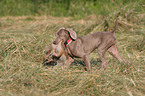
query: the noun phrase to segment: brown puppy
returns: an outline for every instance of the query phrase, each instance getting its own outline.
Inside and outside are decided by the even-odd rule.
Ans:
[[[64,48],[62,48],[62,42],[59,42],[58,45],[56,45],[52,44],[51,46],[47,48],[45,57],[44,58],[44,64],[47,64],[48,65],[52,63],[53,62],[57,62],[57,66],[61,66],[65,61],[66,57],[64,53],[64,49],[63,51]]]
[[[70,65],[73,61],[73,59],[74,57],[81,58],[83,59],[85,63],[88,70],[92,69],[91,68],[89,58],[89,54],[96,49],[98,49],[98,53],[101,58],[102,64],[102,65],[101,69],[105,69],[108,64],[105,57],[106,51],[109,51],[109,53],[119,60],[122,64],[123,61],[118,51],[115,37],[115,33],[117,26],[118,23],[116,19],[116,21],[115,26],[113,31],[111,32],[98,32],[81,37],[79,37],[77,38],[76,32],[71,29],[62,27],[58,30],[56,34],[56,38],[53,44],[57,45],[58,43],[62,41],[64,44],[65,45],[64,50],[66,52],[67,60],[66,65]],[[69,44],[66,43],[70,42],[69,43]]]

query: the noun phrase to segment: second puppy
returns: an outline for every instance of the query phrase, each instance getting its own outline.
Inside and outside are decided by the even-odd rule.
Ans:
[[[53,44],[47,48],[45,57],[44,58],[44,63],[43,61],[44,65],[50,65],[55,62],[57,62],[57,65],[55,66],[60,66],[65,62],[66,58],[66,57],[64,53],[64,49],[62,44],[64,43],[60,42],[59,41],[58,45],[55,45]]]

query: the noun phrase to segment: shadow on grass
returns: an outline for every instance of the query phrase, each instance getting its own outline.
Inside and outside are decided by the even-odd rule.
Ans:
[[[91,67],[97,66],[100,67],[102,62],[101,61],[99,58],[94,59],[93,57],[90,61],[91,65]],[[80,60],[74,59],[74,62],[70,65],[78,66],[79,68],[80,65],[84,67],[86,67],[86,66],[83,60]],[[49,66],[47,67],[52,66],[58,65],[57,64],[57,62],[53,62],[49,63],[42,64],[44,65],[42,66]]]

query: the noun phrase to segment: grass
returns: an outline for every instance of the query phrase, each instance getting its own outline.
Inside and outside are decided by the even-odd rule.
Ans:
[[[125,6],[127,7],[124,9],[130,10],[134,8],[135,8],[135,11],[138,12],[142,10],[145,3],[144,0],[128,0],[130,1],[124,0],[86,0],[0,0],[0,16],[44,16],[42,15],[51,16],[58,16],[56,17],[65,16],[69,16],[74,17],[78,19],[83,18],[85,17],[93,14],[98,15],[109,16],[107,15],[115,11],[119,10]],[[143,5],[142,7],[139,6]]]
[[[0,73],[1,91],[2,95],[38,95],[47,95],[54,96],[59,95],[72,96],[99,95],[120,95],[122,96],[127,95],[131,96],[134,95],[139,96],[143,96],[145,91],[144,89],[145,81],[144,77],[145,67],[145,61],[144,57],[145,51],[144,32],[144,25],[140,24],[127,22],[123,23],[125,18],[120,21],[116,35],[118,41],[117,44],[121,55],[126,62],[126,65],[121,65],[118,61],[108,54],[107,53],[107,58],[109,65],[105,71],[99,71],[101,63],[97,58],[99,58],[95,51],[90,55],[92,70],[92,72],[85,72],[82,65],[79,65],[84,62],[75,62],[70,68],[63,70],[61,68],[55,69],[52,67],[42,67],[42,59],[44,55],[44,51],[47,46],[52,43],[55,37],[55,33],[61,26],[68,27],[72,27],[76,31],[79,36],[100,30],[104,30],[105,23],[101,23],[106,19],[110,26],[107,30],[113,29],[114,24],[114,20],[106,18],[104,18],[99,21],[100,17],[93,19],[88,19],[74,20],[71,18],[41,17],[1,17],[0,38],[0,68]],[[122,24],[128,24],[134,27],[141,26],[133,29],[130,26],[126,27]],[[143,17],[139,19],[144,19]]]
[[[108,16],[102,15],[91,15],[79,18],[71,17],[63,17],[41,16],[15,16],[17,17],[9,16],[1,17],[0,20],[0,87],[0,94],[3,96],[7,96],[11,95],[18,96],[40,96],[38,95],[47,96],[103,96],[143,96],[145,95],[145,59],[145,25],[144,10],[142,6],[138,7],[139,3],[135,4],[131,2],[129,4],[111,12],[112,9],[108,10]],[[78,36],[83,36],[97,31],[101,31],[105,30],[108,31],[113,29],[115,20],[118,13],[120,13],[118,26],[116,34],[118,48],[121,56],[126,62],[125,64],[120,64],[117,60],[107,53],[107,58],[109,65],[106,70],[102,71],[97,70],[100,68],[101,64],[99,57],[96,50],[90,54],[90,59],[92,68],[92,72],[85,72],[82,64],[85,64],[77,58],[70,68],[62,70],[61,68],[55,69],[51,66],[44,67],[42,65],[45,48],[52,43],[53,39],[54,41],[56,31],[61,27],[68,27],[72,28],[76,31]]]

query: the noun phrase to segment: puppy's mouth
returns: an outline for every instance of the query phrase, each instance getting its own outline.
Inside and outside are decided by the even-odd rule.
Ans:
[[[58,42],[54,41],[53,43],[54,45],[58,45],[60,43],[64,41],[65,40],[61,40]]]

